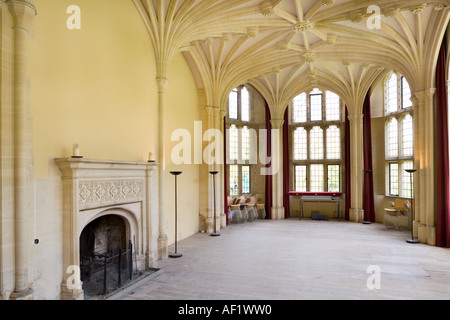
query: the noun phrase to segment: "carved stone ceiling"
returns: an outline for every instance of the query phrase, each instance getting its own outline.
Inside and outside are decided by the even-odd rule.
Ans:
[[[422,74],[436,58],[437,51],[448,23],[450,8],[450,0],[421,1],[409,0],[258,0],[187,0],[183,1],[157,0],[135,0],[152,34],[165,30],[167,36],[153,37],[156,48],[171,51],[166,56],[183,50],[197,80],[198,87],[205,90],[208,105],[222,106],[226,103],[227,93],[237,85],[250,83],[263,93],[273,111],[278,108],[282,111],[283,106],[301,91],[318,85],[334,91],[343,97],[346,103],[358,105],[372,83],[387,70],[394,69],[407,77],[414,91],[430,85],[432,75]],[[159,17],[165,17],[164,22]]]

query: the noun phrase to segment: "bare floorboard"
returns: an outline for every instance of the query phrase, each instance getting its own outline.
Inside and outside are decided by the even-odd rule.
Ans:
[[[411,238],[411,232],[387,229],[381,224],[366,225],[340,221],[320,221],[288,219],[279,221],[262,220],[236,225],[232,225],[221,231],[221,237],[213,237],[200,233],[178,243],[178,252],[183,254],[183,258],[160,261],[158,266],[162,272],[158,276],[143,282],[118,296],[115,300],[394,300],[448,300],[450,296],[450,250],[421,244],[409,244],[405,241]],[[369,266],[376,266],[380,269],[380,289],[368,289],[368,279],[375,274],[368,273]],[[169,252],[175,250],[171,245]]]

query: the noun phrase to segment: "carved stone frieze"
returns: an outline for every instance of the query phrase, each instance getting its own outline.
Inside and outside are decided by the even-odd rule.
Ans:
[[[107,206],[122,203],[127,203],[139,201],[142,201],[144,197],[144,180],[119,180],[115,181],[107,180],[105,181],[79,181],[79,209],[83,210]]]

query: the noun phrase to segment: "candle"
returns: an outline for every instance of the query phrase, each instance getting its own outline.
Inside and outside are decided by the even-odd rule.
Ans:
[[[148,156],[148,161],[151,162],[153,161],[153,155],[151,151]]]
[[[80,151],[79,146],[78,144],[74,144],[73,147],[73,156],[75,157],[79,157],[80,155]]]

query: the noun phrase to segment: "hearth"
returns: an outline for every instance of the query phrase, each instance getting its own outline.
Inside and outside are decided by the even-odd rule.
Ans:
[[[81,234],[80,241],[80,258],[81,280],[83,284],[83,289],[86,297],[105,295],[123,286],[133,278],[132,257],[132,253],[133,247],[127,229],[126,220],[119,216],[115,215],[105,215],[87,225]]]

